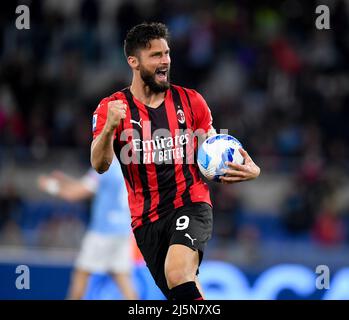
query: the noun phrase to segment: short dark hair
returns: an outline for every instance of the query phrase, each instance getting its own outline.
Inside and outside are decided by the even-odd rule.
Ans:
[[[154,22],[150,23],[143,23],[135,26],[130,30],[128,32],[124,41],[124,52],[126,57],[135,55],[137,50],[149,47],[151,40],[164,38],[168,43],[169,39],[169,33],[167,27],[163,23]]]

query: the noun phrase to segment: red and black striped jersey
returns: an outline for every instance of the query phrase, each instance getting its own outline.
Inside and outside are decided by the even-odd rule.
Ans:
[[[128,192],[128,198],[132,219],[132,225],[133,229],[145,224],[153,222],[177,208],[195,202],[205,202],[211,205],[208,185],[201,179],[196,161],[197,141],[194,134],[203,134],[212,129],[212,119],[210,110],[202,96],[197,91],[174,85],[172,85],[166,92],[164,101],[158,108],[152,108],[142,103],[133,96],[128,87],[102,100],[93,115],[93,139],[97,137],[103,129],[107,118],[108,102],[115,100],[123,100],[128,106],[126,116],[120,123],[114,134],[114,150],[121,166]]]

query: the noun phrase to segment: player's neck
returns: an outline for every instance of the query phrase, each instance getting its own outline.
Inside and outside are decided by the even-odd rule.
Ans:
[[[148,88],[143,82],[132,81],[132,83],[130,87],[130,90],[132,94],[137,100],[150,107],[155,108],[159,107],[161,105],[165,98],[165,92],[155,93]]]

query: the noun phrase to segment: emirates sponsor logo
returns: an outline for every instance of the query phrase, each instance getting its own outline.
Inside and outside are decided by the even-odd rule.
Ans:
[[[132,140],[133,146],[134,151],[140,151],[147,152],[165,149],[175,148],[179,146],[183,146],[189,142],[189,134],[187,133],[182,135],[173,137],[172,136],[166,137],[162,137],[156,136],[155,139],[149,140],[134,139]]]
[[[195,164],[195,158],[196,146],[201,144],[208,134],[202,129],[193,130],[189,128],[184,129],[178,128],[173,132],[166,128],[159,128],[153,131],[150,121],[140,121],[137,123],[133,120],[137,126],[141,126],[141,129],[129,128],[123,129],[120,135],[120,140],[125,142],[119,153],[119,158],[120,162],[126,165],[131,164],[172,164]],[[184,112],[178,109],[178,121],[185,121],[185,119],[179,116]],[[227,131],[222,130],[222,133],[227,133]]]
[[[156,136],[155,139],[148,140],[134,139],[132,140],[133,148],[134,152],[139,152],[143,151],[143,157],[142,161],[144,164],[157,163],[163,163],[168,161],[179,160],[183,161],[184,155],[184,151],[183,147],[189,142],[189,134],[188,133],[180,135],[166,137]]]

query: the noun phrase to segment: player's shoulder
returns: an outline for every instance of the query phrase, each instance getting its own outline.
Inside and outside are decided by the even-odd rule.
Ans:
[[[171,87],[175,88],[174,89],[183,91],[187,93],[187,94],[194,95],[198,94],[198,93],[195,89],[189,88],[174,84],[171,84]]]
[[[171,86],[176,89],[179,90],[181,90],[187,94],[190,100],[195,99],[201,99],[203,98],[201,94],[195,89],[191,88],[187,88],[182,86],[172,84]]]
[[[100,111],[105,110],[107,110],[109,102],[117,100],[121,100],[125,99],[125,94],[124,92],[126,88],[115,92],[108,96],[101,99],[97,107]]]
[[[109,101],[120,100],[124,100],[125,98],[126,92],[128,91],[128,87],[124,88],[123,89],[116,92],[112,94],[108,97]]]
[[[128,88],[124,88],[124,89],[117,91],[106,97],[102,98],[101,102],[99,103],[103,103],[118,100],[124,99],[125,95],[125,90]]]

